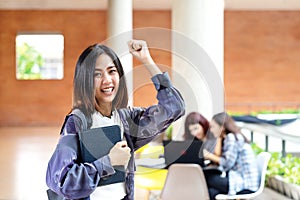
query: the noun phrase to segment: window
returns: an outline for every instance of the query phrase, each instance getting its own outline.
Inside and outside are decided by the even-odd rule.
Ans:
[[[63,79],[63,71],[64,39],[63,35],[59,34],[19,34],[16,38],[16,78],[19,80],[34,80]]]

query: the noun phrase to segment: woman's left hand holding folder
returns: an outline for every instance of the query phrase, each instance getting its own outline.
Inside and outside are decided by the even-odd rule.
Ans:
[[[125,141],[120,141],[119,143],[118,141],[110,151],[108,155],[110,155],[109,156],[112,166],[119,166],[121,165],[127,167],[131,155],[130,153],[130,149],[127,145],[127,142]]]

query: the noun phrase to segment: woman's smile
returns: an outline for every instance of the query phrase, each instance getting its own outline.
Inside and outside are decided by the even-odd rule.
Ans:
[[[114,87],[109,87],[101,89],[101,93],[102,92],[108,95],[111,95],[113,90],[114,90]]]

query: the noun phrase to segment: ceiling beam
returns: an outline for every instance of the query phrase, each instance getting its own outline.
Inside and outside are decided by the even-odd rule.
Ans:
[[[30,10],[34,9],[41,10],[77,10],[105,10],[107,7],[107,0],[0,0],[0,10]],[[300,0],[225,0],[225,10],[300,10]],[[172,0],[133,0],[133,9],[138,10],[170,10],[172,6],[171,7]]]

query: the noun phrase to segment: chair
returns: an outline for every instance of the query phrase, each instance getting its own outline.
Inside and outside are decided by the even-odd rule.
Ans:
[[[265,178],[267,170],[268,163],[271,157],[271,154],[267,152],[260,152],[262,153],[258,154],[256,159],[257,161],[259,170],[261,175],[260,182],[260,186],[258,190],[256,192],[248,194],[231,195],[223,194],[219,194],[215,197],[217,200],[234,199],[251,199],[258,196],[259,195],[263,192],[265,184]]]
[[[185,199],[192,200],[209,200],[209,195],[207,186],[204,174],[201,167],[197,164],[181,164],[173,164],[169,167],[167,176],[165,184],[160,195],[161,200],[181,200]]]

